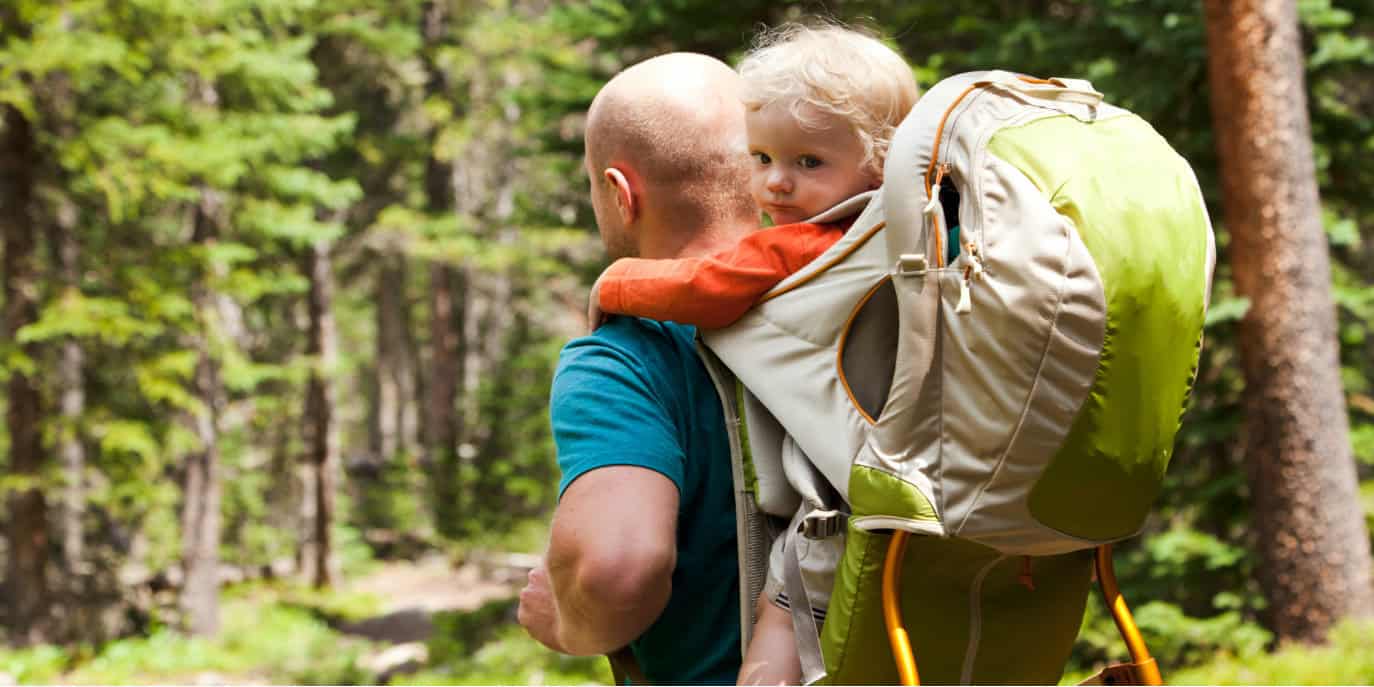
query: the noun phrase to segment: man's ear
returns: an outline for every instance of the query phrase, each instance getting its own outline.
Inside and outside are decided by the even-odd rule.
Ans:
[[[619,169],[615,167],[608,167],[603,172],[605,179],[613,187],[617,208],[624,226],[630,226],[636,217],[639,209],[634,191],[626,175]]]

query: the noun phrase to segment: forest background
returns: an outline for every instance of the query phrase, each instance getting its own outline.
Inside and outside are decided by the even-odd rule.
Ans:
[[[1083,78],[1154,125],[1195,167],[1210,205],[1221,252],[1199,376],[1163,493],[1145,535],[1118,548],[1121,585],[1171,682],[1374,683],[1374,624],[1283,625],[1265,574],[1264,511],[1245,467],[1258,453],[1246,424],[1246,383],[1238,353],[1252,303],[1235,290],[1215,133],[1204,4],[1191,0],[1008,0],[956,3],[902,1],[512,0],[0,0],[0,203],[5,319],[0,338],[0,495],[6,602],[0,608],[0,682],[532,683],[606,681],[604,660],[557,657],[513,626],[512,593],[544,538],[558,483],[545,402],[558,347],[581,330],[587,287],[603,265],[580,162],[583,113],[598,87],[622,66],[671,49],[703,52],[734,62],[760,26],[820,14],[867,25],[892,38],[926,89],[943,76],[980,67]],[[1321,417],[1319,432],[1349,424],[1349,450],[1320,458],[1361,477],[1359,500],[1330,498],[1357,520],[1374,518],[1374,93],[1374,0],[1297,1],[1321,224],[1329,252],[1345,417]],[[1109,617],[1091,601],[1068,678],[1124,656]],[[1304,557],[1360,548],[1358,543],[1314,536],[1296,544]],[[1317,475],[1288,470],[1283,488],[1329,498]]]

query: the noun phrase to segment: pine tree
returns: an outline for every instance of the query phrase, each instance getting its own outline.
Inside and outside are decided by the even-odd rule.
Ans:
[[[1238,341],[1245,376],[1246,458],[1261,556],[1260,577],[1270,603],[1273,627],[1281,639],[1319,641],[1345,615],[1374,615],[1374,580],[1371,576],[1370,543],[1360,506],[1341,381],[1330,265],[1315,174],[1296,4],[1291,0],[1210,0],[1206,3],[1212,100],[1232,265],[1237,292],[1250,300],[1251,307],[1240,323]]]

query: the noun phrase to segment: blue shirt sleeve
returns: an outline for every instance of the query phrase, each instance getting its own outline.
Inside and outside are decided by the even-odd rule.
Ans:
[[[561,474],[559,496],[575,479],[596,468],[617,465],[639,466],[659,472],[675,484],[681,494],[684,490],[685,452],[676,429],[671,402],[662,377],[649,373],[653,362],[644,360],[644,351],[634,351],[604,336],[596,335],[571,341],[562,352],[551,390],[550,416]]]

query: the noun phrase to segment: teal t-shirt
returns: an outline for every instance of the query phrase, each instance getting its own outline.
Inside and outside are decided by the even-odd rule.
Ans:
[[[560,494],[579,476],[602,466],[636,465],[660,472],[677,486],[680,496],[677,524],[677,558],[670,599],[663,613],[631,647],[647,677],[652,683],[733,684],[741,662],[737,554],[730,451],[719,398],[694,346],[694,328],[630,317],[615,317],[591,335],[570,341],[562,350],[551,390],[550,413],[561,473]]]

